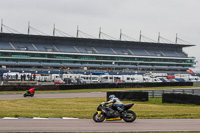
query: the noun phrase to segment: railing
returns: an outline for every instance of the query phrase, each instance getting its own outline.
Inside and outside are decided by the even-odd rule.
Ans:
[[[200,95],[200,89],[169,89],[167,90],[144,90],[141,92],[148,92],[149,97],[152,98],[162,97],[162,94],[165,93],[178,93],[187,94]]]

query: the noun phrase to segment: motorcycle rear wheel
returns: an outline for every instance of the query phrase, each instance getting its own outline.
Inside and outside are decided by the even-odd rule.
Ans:
[[[123,120],[126,122],[131,122],[135,121],[136,117],[136,113],[130,110],[129,110],[125,112],[123,116]]]
[[[96,122],[103,122],[104,121],[106,117],[105,114],[99,114],[96,112],[93,116],[93,120]]]

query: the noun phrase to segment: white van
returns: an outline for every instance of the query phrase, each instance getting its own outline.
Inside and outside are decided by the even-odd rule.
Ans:
[[[81,80],[82,79],[87,83],[99,83],[100,81],[99,76],[97,75],[80,75]]]

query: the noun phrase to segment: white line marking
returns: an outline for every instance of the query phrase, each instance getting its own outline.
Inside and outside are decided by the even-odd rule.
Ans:
[[[79,119],[77,118],[72,118],[66,117],[62,117],[62,119]]]
[[[5,117],[2,119],[17,119],[19,118],[11,117]]]

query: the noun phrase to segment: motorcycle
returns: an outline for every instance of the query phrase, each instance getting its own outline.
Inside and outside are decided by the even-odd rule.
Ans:
[[[93,120],[96,122],[103,122],[106,118],[106,121],[108,121],[122,120],[122,119],[126,122],[131,122],[135,121],[136,117],[136,113],[134,111],[130,110],[129,109],[135,104],[131,104],[123,105],[125,106],[121,107],[122,109],[123,110],[119,112],[117,109],[117,107],[112,104],[112,105],[107,106],[105,102],[101,103],[97,108],[97,112],[93,114]]]
[[[33,97],[34,95],[34,93],[29,93],[27,92],[23,95],[24,97],[29,96]]]

